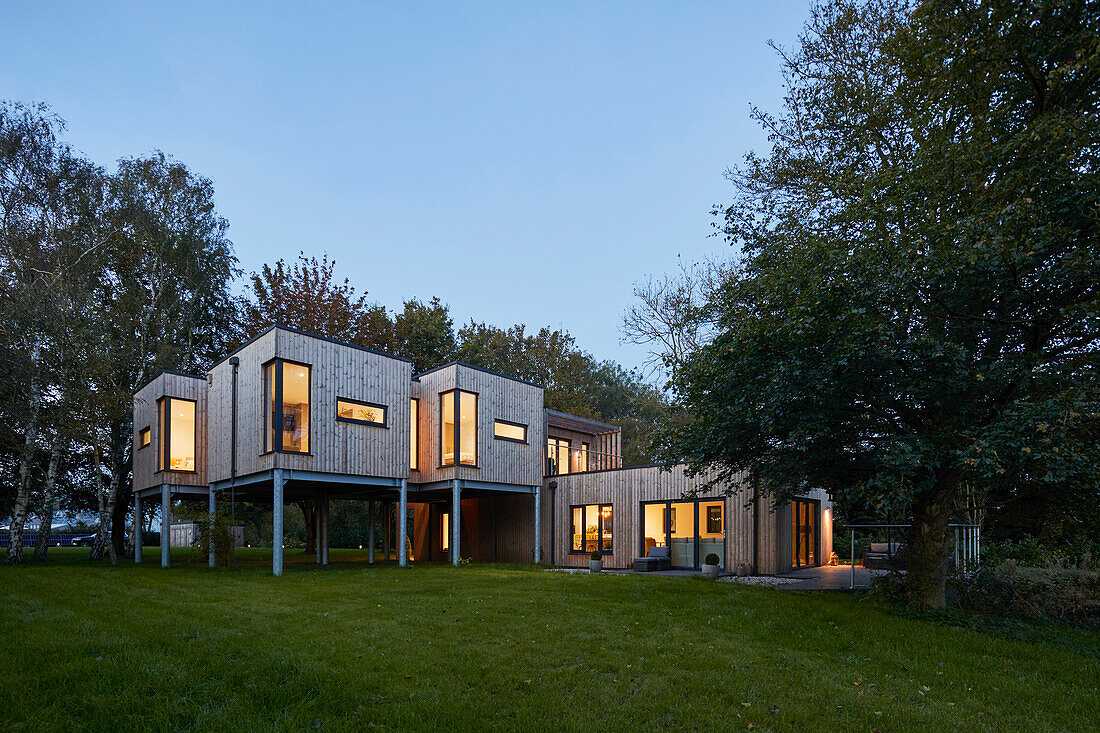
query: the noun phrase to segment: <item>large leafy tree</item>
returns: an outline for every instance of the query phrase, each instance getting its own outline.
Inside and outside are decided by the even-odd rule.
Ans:
[[[944,604],[949,525],[964,485],[1024,484],[1036,495],[1062,491],[1097,492],[1100,308],[1100,9],[1094,1],[875,0],[867,4],[841,0],[816,7],[795,51],[781,54],[786,81],[785,109],[777,116],[756,112],[770,134],[771,150],[730,172],[736,198],[722,213],[722,229],[731,242],[744,248],[739,268],[710,300],[715,337],[674,367],[672,386],[695,420],[668,433],[661,444],[665,455],[730,472],[751,469],[781,500],[808,486],[826,487],[842,502],[899,501],[911,511],[907,587],[914,607],[938,607]]]

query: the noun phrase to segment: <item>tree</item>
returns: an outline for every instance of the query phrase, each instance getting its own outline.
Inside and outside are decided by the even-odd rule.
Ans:
[[[279,324],[369,348],[388,350],[393,346],[393,326],[383,306],[368,302],[366,293],[358,294],[347,278],[340,282],[334,274],[336,263],[325,254],[320,261],[300,251],[297,263],[290,267],[281,259],[250,275],[251,298],[242,304],[242,340],[249,340],[273,324]]]
[[[414,373],[425,371],[449,362],[455,358],[457,345],[448,306],[442,303],[438,297],[434,297],[426,304],[415,298],[405,302],[402,311],[395,316],[393,353],[412,360]]]
[[[944,605],[948,526],[964,483],[993,484],[1021,478],[1041,494],[1097,482],[1097,345],[1100,334],[1098,208],[1100,197],[1100,16],[1096,2],[1051,0],[1035,3],[877,0],[866,4],[840,0],[815,8],[795,52],[781,54],[786,82],[785,108],[779,116],[755,112],[769,133],[772,149],[729,173],[736,197],[721,213],[723,232],[743,252],[738,269],[712,297],[716,336],[676,367],[671,380],[676,398],[694,417],[661,437],[662,455],[718,469],[720,478],[749,469],[782,501],[808,486],[827,488],[842,504],[872,498],[904,502],[911,510],[906,587],[914,608]]]

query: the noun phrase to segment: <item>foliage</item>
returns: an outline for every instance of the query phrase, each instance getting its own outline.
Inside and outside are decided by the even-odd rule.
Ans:
[[[394,316],[394,353],[413,361],[414,372],[421,372],[452,361],[457,348],[453,326],[448,307],[440,301],[438,297],[434,297],[426,304],[415,298],[405,302],[402,311]]]
[[[718,555],[714,553],[708,553],[705,558],[705,564],[712,565],[716,565],[720,564],[720,559]]]
[[[1097,340],[1100,336],[1100,255],[1097,201],[1100,196],[1100,96],[1100,15],[1096,2],[979,2],[835,1],[816,7],[795,51],[781,53],[786,84],[785,110],[778,116],[756,111],[773,144],[767,156],[748,155],[743,166],[729,173],[736,197],[721,213],[722,233],[745,252],[737,268],[710,300],[717,336],[674,368],[673,393],[694,419],[663,438],[661,455],[719,469],[720,479],[745,469],[757,473],[764,488],[784,499],[809,487],[826,487],[841,502],[898,501],[912,510],[907,583],[911,603],[922,608],[943,605],[948,525],[964,482],[1019,488],[1034,495],[1064,490],[1096,500],[1100,430]]]
[[[601,561],[602,563],[603,557],[603,553],[597,550],[595,550],[590,553],[590,560],[595,561]]]
[[[1010,560],[997,566],[987,565],[974,575],[956,579],[957,593],[954,603],[957,608],[968,613],[1001,618],[1014,618],[1032,621],[1039,620],[1080,624],[1100,625],[1100,572],[1066,569],[1020,568]]]

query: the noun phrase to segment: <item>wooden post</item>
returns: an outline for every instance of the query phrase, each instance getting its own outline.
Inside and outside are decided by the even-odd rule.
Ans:
[[[397,521],[398,547],[398,565],[401,567],[407,567],[407,479],[402,479],[399,489],[399,504]]]
[[[162,568],[169,568],[170,526],[170,520],[169,516],[170,504],[169,486],[166,484],[161,484],[161,529],[160,536],[161,558],[161,564]]]
[[[324,566],[329,563],[329,517],[330,506],[327,494],[323,499],[322,530],[322,536],[323,540],[321,561]]]
[[[535,485],[534,501],[535,499],[534,522],[534,563],[538,564],[541,559],[540,534],[541,493],[541,485]]]
[[[368,521],[369,525],[368,534],[369,549],[368,554],[368,560],[369,564],[374,564],[375,560],[376,531],[375,528],[375,501],[373,498],[368,501]]]
[[[216,517],[216,496],[213,490],[208,488],[209,533],[208,542],[208,565],[211,569],[216,567],[214,532],[214,524]]]
[[[132,532],[134,545],[134,560],[135,564],[141,564],[142,560],[142,539],[143,519],[141,501],[141,496],[135,493],[135,502],[133,528]]]
[[[454,566],[458,566],[460,561],[461,510],[461,492],[459,479],[453,479],[453,486],[452,508],[451,519],[451,561]]]
[[[382,502],[382,523],[383,545],[383,558],[385,562],[388,562],[390,555],[390,535],[391,507],[388,501]]]
[[[283,550],[284,530],[283,513],[284,483],[282,470],[277,468],[273,470],[273,576],[279,576],[283,575]]]

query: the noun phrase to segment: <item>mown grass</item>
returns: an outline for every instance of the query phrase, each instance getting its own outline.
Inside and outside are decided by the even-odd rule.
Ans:
[[[146,566],[87,564],[83,551],[51,551],[51,562],[0,568],[0,728],[8,731],[188,729],[192,730],[531,729],[554,730],[649,729],[794,730],[1095,730],[1100,728],[1100,640],[1093,631],[1051,630],[1053,641],[1016,639],[899,616],[854,595],[767,590],[688,578],[570,574],[515,567],[422,565],[407,569],[363,566],[359,551],[333,551],[334,566],[318,570],[298,551],[283,578],[272,578],[264,551],[246,551],[240,571],[211,571],[177,551],[167,572],[154,565],[159,553],[149,547]]]

